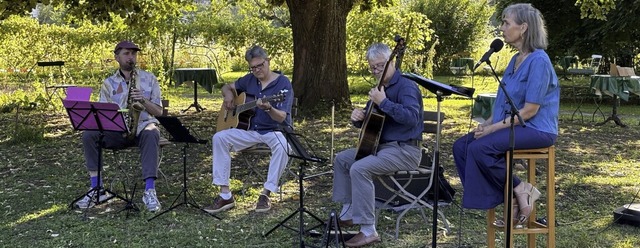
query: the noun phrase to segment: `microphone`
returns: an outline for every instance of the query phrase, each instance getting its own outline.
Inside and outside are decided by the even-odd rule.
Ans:
[[[504,45],[503,41],[499,39],[496,39],[491,43],[490,48],[475,65],[473,69],[474,72],[483,62],[487,62],[492,54],[496,52],[498,52],[502,49]]]

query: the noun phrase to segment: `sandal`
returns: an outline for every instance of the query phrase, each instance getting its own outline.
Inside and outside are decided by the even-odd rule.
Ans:
[[[515,225],[519,222],[518,215],[519,217],[519,206],[515,198],[512,201],[513,206],[512,207],[512,225],[516,226]],[[504,221],[504,217],[500,218],[497,218],[493,223],[493,225],[499,228],[503,228],[506,226],[506,222]],[[508,204],[505,201],[504,205]]]
[[[527,221],[530,216],[531,212],[532,212],[535,201],[540,198],[541,192],[530,183],[522,182],[519,186],[523,185],[519,189],[518,187],[514,188],[514,193],[520,206],[518,220],[518,225],[524,225]],[[515,189],[518,188],[518,190]]]

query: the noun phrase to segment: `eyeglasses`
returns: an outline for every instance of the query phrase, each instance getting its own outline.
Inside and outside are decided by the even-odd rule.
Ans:
[[[252,71],[256,71],[262,69],[266,61],[265,59],[263,62],[254,66],[250,66],[249,70]]]
[[[369,68],[371,72],[377,71],[381,71],[383,70],[386,63],[387,62],[381,62],[383,63],[379,63],[374,65],[370,65]]]

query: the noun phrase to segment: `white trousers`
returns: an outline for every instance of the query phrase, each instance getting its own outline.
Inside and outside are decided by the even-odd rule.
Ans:
[[[285,137],[282,133],[277,131],[261,134],[255,131],[248,131],[234,128],[225,130],[215,133],[212,138],[213,148],[213,160],[212,171],[213,179],[212,183],[215,185],[229,186],[231,165],[231,157],[230,152],[237,152],[260,143],[265,143],[271,150],[271,158],[268,170],[267,179],[264,184],[264,188],[272,192],[278,192],[279,188],[279,180],[288,162],[289,157],[287,153],[290,149],[287,141]]]

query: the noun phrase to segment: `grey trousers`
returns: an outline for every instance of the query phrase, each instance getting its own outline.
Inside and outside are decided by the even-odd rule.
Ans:
[[[125,148],[132,145],[137,145],[140,149],[140,159],[142,166],[142,179],[153,178],[157,178],[159,154],[159,145],[160,133],[158,129],[149,129],[142,130],[138,136],[134,140],[130,142],[124,137],[121,132],[104,131],[103,144],[104,142],[103,148],[114,149]],[[99,147],[97,143],[99,139],[100,132],[96,131],[84,131],[82,139],[84,150],[84,155],[88,171],[98,171],[98,161]]]
[[[334,163],[333,194],[333,201],[343,203],[351,203],[351,210],[354,224],[375,224],[375,192],[373,181],[375,176],[386,174],[401,170],[412,170],[417,168],[421,159],[422,154],[419,147],[406,144],[399,144],[396,142],[389,142],[384,144],[379,145],[377,154],[368,156],[356,161],[355,160],[356,149],[352,148],[341,152],[337,154]]]

